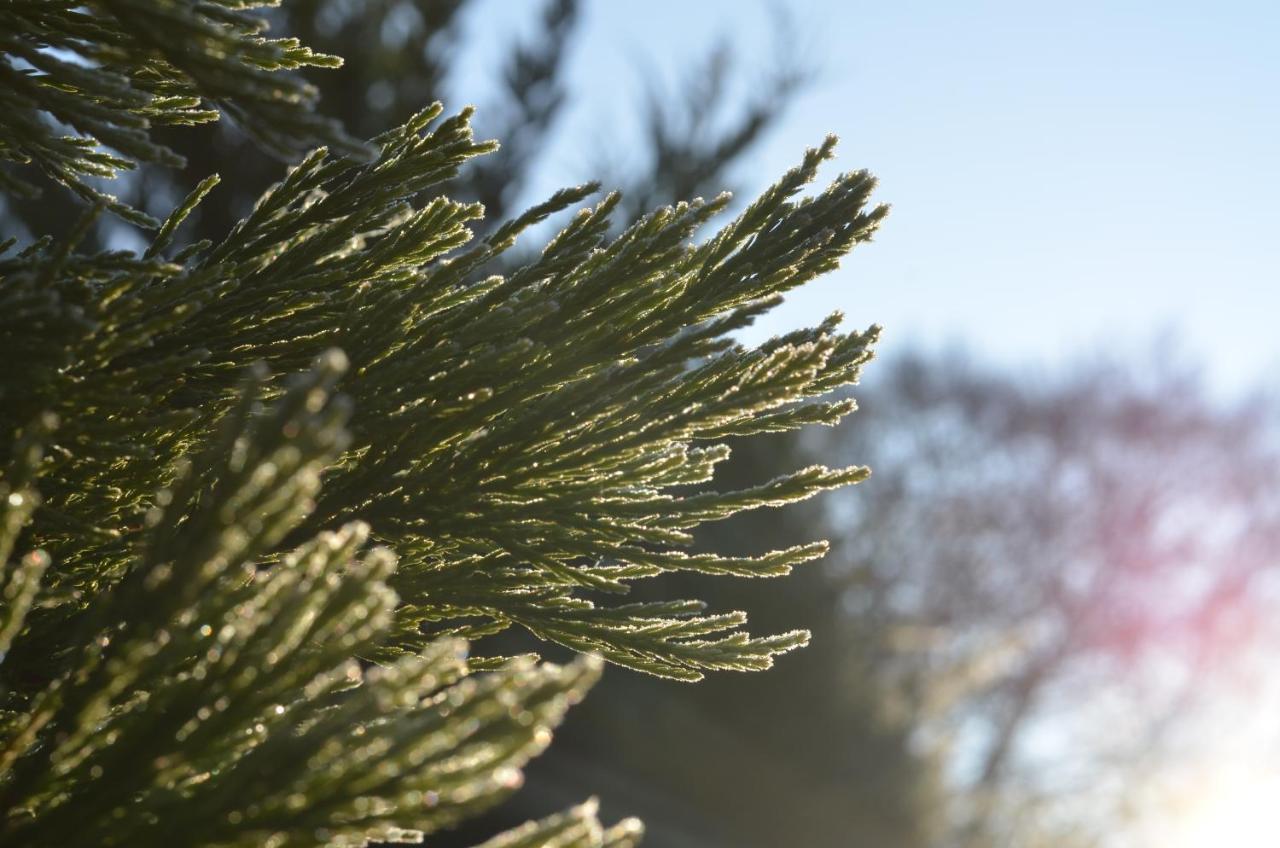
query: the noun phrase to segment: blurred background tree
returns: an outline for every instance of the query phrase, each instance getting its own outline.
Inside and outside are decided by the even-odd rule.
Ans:
[[[748,607],[764,630],[810,627],[813,645],[783,658],[769,676],[719,676],[690,688],[613,669],[532,769],[528,788],[490,819],[456,835],[459,843],[599,792],[608,818],[635,813],[646,821],[652,846],[885,846],[889,848],[1104,845],[1125,832],[1133,781],[1148,777],[1183,752],[1210,674],[1221,674],[1245,644],[1257,644],[1276,594],[1273,553],[1280,545],[1274,405],[1264,397],[1229,406],[1215,400],[1162,349],[1147,362],[1108,361],[1039,378],[973,363],[956,354],[901,354],[858,394],[864,408],[845,427],[740,444],[717,486],[764,480],[808,457],[871,464],[871,482],[827,501],[724,522],[704,534],[707,547],[744,555],[829,535],[839,541],[826,562],[779,584],[667,577],[651,590],[666,597],[684,580],[718,607]],[[324,111],[361,137],[394,125],[432,101],[478,101],[481,133],[504,140],[504,149],[468,169],[450,193],[482,201],[496,221],[518,206],[572,97],[565,70],[582,12],[576,0],[551,0],[484,81],[453,74],[475,2],[441,0],[291,0],[276,11],[279,29],[347,60],[343,70],[312,74]],[[583,174],[625,187],[627,217],[666,202],[719,192],[816,70],[797,61],[781,25],[780,48],[745,98],[731,96],[745,64],[730,44],[714,44],[672,95],[653,82],[641,103],[643,152],[623,168],[598,150],[583,152]],[[125,201],[161,217],[209,172],[235,173],[215,202],[200,205],[183,234],[189,240],[224,234],[283,168],[224,121],[163,136],[193,164],[184,171],[144,168],[116,188]],[[74,220],[73,202],[54,187],[39,202],[14,202],[0,210],[5,233],[59,232]],[[100,245],[129,236],[122,224],[108,220],[94,234]]]
[[[1108,358],[1037,376],[983,366],[958,355],[907,354],[882,366],[863,393],[857,425],[809,435],[804,446],[815,454],[855,456],[876,470],[864,496],[834,498],[825,518],[840,541],[826,563],[844,597],[848,618],[880,633],[891,648],[875,665],[882,687],[896,690],[923,747],[950,764],[946,818],[956,845],[1103,845],[1125,832],[1138,790],[1186,754],[1187,732],[1260,646],[1277,644],[1269,626],[1277,600],[1276,550],[1280,548],[1280,457],[1274,401],[1260,394],[1231,404],[1214,399],[1169,345],[1157,345],[1146,358]]]
[[[1260,394],[1230,405],[1214,399],[1166,345],[1142,359],[1109,358],[1037,376],[977,363],[960,354],[905,353],[882,364],[858,393],[860,408],[847,425],[736,445],[727,480],[761,480],[817,456],[868,463],[875,471],[863,490],[786,508],[771,518],[726,522],[703,534],[710,545],[746,553],[826,535],[834,548],[821,566],[782,584],[696,586],[726,603],[746,604],[777,626],[812,621],[811,647],[778,663],[769,680],[716,678],[677,691],[633,675],[613,675],[535,770],[544,789],[559,780],[582,791],[576,767],[591,752],[607,752],[616,796],[648,816],[657,845],[783,845],[786,828],[805,835],[805,845],[1094,846],[1137,844],[1143,790],[1189,764],[1231,722],[1251,713],[1247,686],[1225,712],[1221,693],[1247,681],[1250,662],[1278,644],[1274,621],[1280,588],[1274,553],[1280,546],[1280,450],[1274,401]],[[626,731],[647,721],[653,730],[639,737]]]
[[[548,137],[563,114],[569,92],[564,73],[580,14],[578,0],[548,0],[532,31],[509,45],[485,79],[458,79],[450,73],[468,31],[467,14],[482,4],[458,0],[291,0],[268,12],[273,31],[287,32],[321,52],[334,51],[345,60],[340,71],[304,69],[305,79],[321,92],[321,111],[359,138],[370,138],[437,100],[450,103],[478,102],[477,127],[481,137],[502,139],[502,149],[469,167],[449,189],[451,197],[484,202],[489,222],[507,219],[540,164]],[[746,103],[734,103],[726,91],[738,68],[733,48],[724,41],[710,48],[674,96],[652,87],[645,103],[636,105],[644,115],[643,140],[612,138],[612,143],[644,148],[643,166],[625,172],[597,151],[583,173],[624,190],[624,222],[672,200],[714,195],[732,187],[730,170],[782,116],[788,99],[802,87],[811,72],[785,48],[790,26],[779,12],[779,46],[772,68],[754,82],[755,92]],[[145,165],[108,186],[121,200],[161,219],[207,175],[235,170],[236,183],[219,188],[219,202],[199,206],[183,226],[186,241],[222,235],[246,214],[264,189],[283,174],[285,165],[254,144],[230,119],[199,128],[156,129],[156,139],[185,156],[191,167],[178,169]],[[38,201],[0,201],[0,220],[8,233],[63,233],[75,218],[75,200],[53,185]],[[99,242],[125,236],[118,222],[106,220],[96,231]]]

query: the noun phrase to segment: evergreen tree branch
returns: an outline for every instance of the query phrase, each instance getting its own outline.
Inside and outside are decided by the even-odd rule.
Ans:
[[[608,611],[577,596],[578,591],[626,592],[628,583],[677,560],[633,555],[636,542],[668,549],[689,543],[688,529],[744,509],[778,505],[860,479],[866,471],[807,470],[754,491],[671,495],[670,487],[709,479],[711,455],[690,450],[695,441],[838,420],[852,405],[820,397],[857,379],[877,332],[838,334],[837,320],[747,351],[723,337],[739,317],[835,265],[841,255],[873,234],[886,210],[864,208],[874,182],[863,172],[844,175],[818,195],[793,199],[834,149],[830,139],[714,237],[696,245],[691,239],[724,202],[682,204],[656,211],[611,239],[608,215],[616,198],[579,213],[538,258],[505,276],[477,277],[526,226],[583,194],[573,190],[503,227],[476,249],[459,254],[481,209],[438,197],[415,209],[410,199],[453,176],[466,160],[491,148],[471,139],[467,112],[441,121],[438,105],[378,140],[382,155],[368,166],[313,153],[288,174],[229,237],[184,266],[149,257],[79,257],[53,245],[22,261],[13,297],[39,287],[47,324],[67,324],[64,364],[45,398],[101,397],[101,420],[80,421],[64,436],[77,442],[66,462],[81,480],[88,471],[111,496],[92,511],[120,516],[145,510],[155,464],[201,442],[192,409],[226,410],[233,374],[261,358],[277,373],[297,372],[329,345],[341,345],[354,362],[348,389],[362,413],[353,423],[354,439],[301,536],[357,510],[403,555],[397,585],[408,602],[405,614],[426,625],[438,600],[612,658],[658,656],[628,663],[652,672],[678,656],[681,667],[696,668],[696,650],[677,646],[689,622],[670,630],[606,625]],[[597,614],[550,624],[510,598],[540,581]],[[56,579],[83,587],[104,576],[102,546],[59,552]],[[47,276],[78,292],[87,278],[110,294],[76,308],[48,302]],[[144,414],[123,416],[113,396],[141,390],[160,401]],[[151,434],[138,447],[102,441],[112,426]],[[70,517],[63,539],[84,539],[74,505],[52,496],[49,501]],[[707,648],[708,668],[735,667],[723,654],[738,642]],[[741,667],[756,667],[755,651],[767,642],[743,642]],[[743,573],[741,562],[699,563],[703,569]],[[131,350],[101,350],[102,339],[129,340]]]
[[[585,659],[563,667],[516,661],[482,677],[467,679],[460,641],[442,640],[384,667],[364,670],[350,657],[370,653],[391,624],[397,598],[386,584],[395,560],[384,548],[360,553],[369,530],[358,524],[306,541],[265,572],[254,565],[308,511],[324,467],[345,445],[345,405],[328,396],[343,363],[329,354],[268,409],[258,409],[250,386],[204,459],[216,474],[186,473],[149,520],[145,546],[124,580],[103,597],[81,624],[81,650],[72,667],[33,698],[22,716],[0,739],[0,830],[7,844],[188,845],[363,845],[373,839],[402,841],[452,823],[500,798],[518,785],[520,765],[548,743],[549,730],[598,675],[598,665]],[[35,565],[16,572],[23,599]],[[12,576],[5,585],[6,611],[15,608]]]
[[[153,126],[205,124],[224,112],[269,151],[288,159],[317,144],[328,144],[350,156],[369,156],[369,148],[346,135],[338,125],[313,113],[317,90],[287,72],[304,67],[337,67],[338,57],[314,53],[294,39],[264,37],[265,22],[248,13],[257,4],[226,0],[192,3],[169,0],[98,0],[88,3],[18,0],[0,8],[0,105],[6,117],[0,124],[0,159],[36,168],[89,203],[103,205],[127,221],[147,228],[159,225],[152,217],[119,201],[95,185],[143,162],[181,168],[183,159],[151,137]],[[0,188],[29,197],[37,185],[8,170],[0,173]]]

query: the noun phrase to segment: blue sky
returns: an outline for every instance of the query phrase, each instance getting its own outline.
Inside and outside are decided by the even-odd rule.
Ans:
[[[783,4],[794,18],[797,41],[820,73],[738,174],[740,185],[756,191],[830,131],[843,139],[837,169],[869,168],[881,178],[880,197],[895,209],[875,243],[854,253],[839,272],[797,293],[758,329],[760,335],[815,321],[836,308],[853,322],[885,324],[887,351],[909,344],[964,345],[984,357],[1021,366],[1047,364],[1106,348],[1141,352],[1161,333],[1176,340],[1185,358],[1202,360],[1211,382],[1229,392],[1268,380],[1280,357],[1280,82],[1280,3],[1090,2],[1059,4],[1016,2],[873,3],[804,0]],[[762,77],[773,54],[774,12],[767,2],[649,0],[643,4],[590,1],[570,67],[575,105],[544,167],[536,193],[592,176],[591,167],[604,158],[623,161],[635,127],[634,107],[655,75],[673,85],[720,36],[740,46],[744,83]],[[495,35],[525,26],[530,15],[508,13],[513,6],[493,1],[477,18]],[[472,62],[486,62],[483,45]]]

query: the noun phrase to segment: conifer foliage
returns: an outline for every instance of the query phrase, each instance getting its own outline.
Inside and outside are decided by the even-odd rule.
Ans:
[[[5,192],[30,191],[24,172],[35,167],[86,202],[72,237],[7,247],[0,261],[0,439],[9,456],[0,486],[0,841],[7,845],[351,845],[418,838],[504,796],[605,662],[688,682],[714,670],[762,670],[807,634],[748,635],[743,612],[708,612],[695,600],[625,603],[631,583],[674,570],[737,577],[777,577],[826,550],[820,542],[748,558],[684,553],[694,526],[752,508],[782,504],[861,479],[866,469],[809,467],[754,488],[719,492],[710,486],[727,438],[838,422],[853,405],[830,394],[856,380],[878,331],[839,333],[839,317],[747,349],[730,335],[875,233],[886,209],[868,204],[874,181],[865,171],[842,175],[817,193],[800,194],[835,148],[830,138],[716,233],[703,232],[728,197],[658,209],[616,234],[616,193],[578,210],[536,256],[520,265],[509,252],[522,232],[596,194],[594,184],[567,189],[508,222],[486,222],[482,206],[449,199],[449,182],[469,160],[497,149],[472,137],[468,114],[433,106],[365,145],[314,114],[314,94],[288,71],[338,60],[271,37],[247,1],[103,0],[76,4],[30,0],[0,8],[0,154]],[[213,174],[162,223],[111,199],[100,180],[139,162],[182,163],[148,135],[153,126],[210,121],[224,113],[275,154],[302,157],[225,238],[177,247],[176,231],[198,202],[217,203]],[[490,846],[631,846],[640,832],[633,821],[602,830],[590,804],[496,838]],[[153,230],[144,252],[81,252],[78,239],[103,212]],[[512,627],[584,655],[566,664],[484,654],[484,637]]]

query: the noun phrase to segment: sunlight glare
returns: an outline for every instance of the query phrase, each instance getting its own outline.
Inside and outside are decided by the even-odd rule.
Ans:
[[[1204,782],[1168,824],[1171,832],[1165,845],[1169,848],[1270,848],[1280,847],[1280,817],[1277,813],[1277,806],[1280,802],[1280,775],[1264,775],[1238,772],[1227,775],[1219,775]]]

